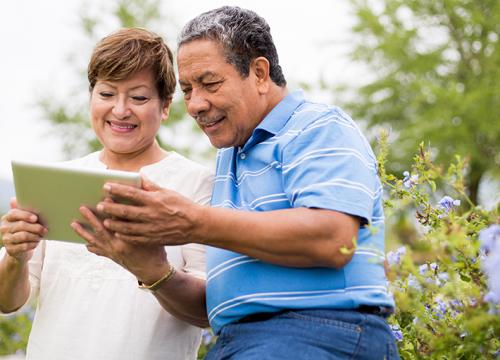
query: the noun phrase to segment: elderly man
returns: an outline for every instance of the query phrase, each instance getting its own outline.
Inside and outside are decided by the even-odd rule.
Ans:
[[[207,359],[398,359],[396,345],[385,319],[395,305],[387,289],[383,266],[384,242],[384,218],[382,206],[382,188],[377,175],[376,160],[369,145],[353,121],[338,108],[306,101],[302,92],[288,92],[268,24],[254,12],[236,7],[222,7],[200,15],[187,24],[180,35],[178,53],[179,81],[188,111],[218,150],[215,182],[211,207],[203,207],[172,191],[161,189],[144,179],[143,190],[109,183],[104,187],[110,195],[131,200],[137,205],[122,205],[108,201],[99,204],[98,210],[112,217],[104,221],[104,226],[115,233],[116,239],[137,244],[174,245],[194,242],[207,245],[207,283],[206,292],[208,319],[219,339]],[[168,301],[168,288],[177,281],[175,275],[154,283],[154,289],[162,289],[163,300]]]

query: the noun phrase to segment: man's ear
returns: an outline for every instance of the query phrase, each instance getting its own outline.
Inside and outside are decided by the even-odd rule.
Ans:
[[[271,81],[269,73],[270,69],[270,65],[268,60],[264,57],[258,57],[253,59],[250,66],[251,70],[254,74],[257,87],[260,93],[264,94],[268,92],[270,87],[270,81]]]

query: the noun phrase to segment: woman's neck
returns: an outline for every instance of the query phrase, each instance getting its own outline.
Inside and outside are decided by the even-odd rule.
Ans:
[[[99,158],[107,167],[109,169],[138,172],[142,167],[161,161],[167,154],[167,152],[161,148],[156,141],[148,149],[144,149],[133,153],[117,153],[105,148],[102,151]]]

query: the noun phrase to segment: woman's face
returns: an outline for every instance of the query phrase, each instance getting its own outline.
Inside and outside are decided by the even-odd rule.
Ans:
[[[97,81],[91,94],[90,107],[92,126],[105,151],[124,156],[135,156],[152,149],[155,142],[155,137],[163,119],[167,117],[169,102],[160,101],[152,73],[149,69],[145,69],[124,80],[116,81],[101,80]]]

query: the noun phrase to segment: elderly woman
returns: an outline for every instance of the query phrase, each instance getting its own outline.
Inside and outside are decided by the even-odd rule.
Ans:
[[[0,309],[4,314],[16,311],[34,297],[38,299],[35,317],[27,349],[27,359],[65,360],[70,359],[131,359],[195,359],[200,341],[200,326],[207,326],[205,302],[204,248],[198,245],[170,246],[135,246],[121,241],[103,228],[98,218],[83,206],[80,210],[94,231],[89,233],[79,222],[71,224],[76,232],[88,242],[87,246],[43,239],[47,231],[38,221],[37,215],[17,208],[14,200],[11,209],[2,219],[1,230],[4,244],[0,266]],[[171,51],[159,36],[144,29],[133,28],[120,30],[102,39],[95,47],[88,68],[92,126],[104,149],[70,162],[76,166],[141,172],[148,188],[168,187],[201,204],[208,204],[211,193],[212,177],[206,169],[174,152],[167,152],[160,147],[155,138],[161,124],[167,117],[175,85]]]

